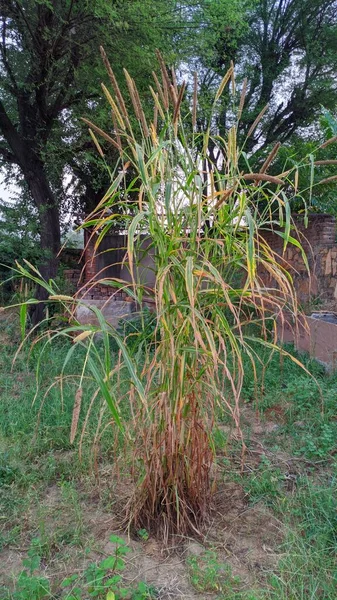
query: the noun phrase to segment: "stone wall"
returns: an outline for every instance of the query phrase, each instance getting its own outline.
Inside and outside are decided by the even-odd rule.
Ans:
[[[298,296],[298,300],[304,307],[318,301],[324,306],[334,309],[337,304],[337,258],[336,227],[335,218],[328,215],[309,215],[308,227],[305,227],[303,217],[299,216],[294,218],[296,230],[291,231],[291,235],[301,243],[309,264],[310,273],[309,275],[300,249],[289,243],[286,250],[283,254],[283,240],[276,232],[266,231],[263,236],[273,250],[278,256],[277,260],[291,273]],[[261,272],[263,278],[268,284],[272,283],[266,272]]]

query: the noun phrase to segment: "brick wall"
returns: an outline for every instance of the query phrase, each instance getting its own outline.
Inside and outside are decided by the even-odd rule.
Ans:
[[[91,231],[85,231],[84,270],[84,275],[83,279],[84,287],[80,294],[89,299],[105,299],[110,297],[114,300],[125,300],[130,301],[130,296],[124,291],[110,285],[105,285],[103,280],[121,280],[130,286],[132,282],[126,258],[127,246],[127,239],[126,235],[115,233],[107,234],[101,242],[98,251],[95,251],[95,244],[97,237],[91,237]],[[147,288],[152,289],[155,282],[153,253],[153,249],[148,247],[150,242],[147,236],[141,236],[141,242],[137,250],[137,260],[134,266],[135,279],[140,282]],[[143,305],[153,304],[150,298],[144,298]]]
[[[80,283],[82,270],[80,269],[65,269],[63,272],[64,277],[69,283],[74,290],[75,291],[79,285]]]
[[[335,218],[328,215],[310,215],[307,229],[304,225],[303,217],[297,216],[294,220],[297,230],[290,233],[293,237],[300,241],[308,260],[310,272],[309,276],[300,250],[290,243],[283,254],[283,239],[274,232],[264,232],[263,236],[271,247],[279,256],[279,260],[289,271],[293,278],[299,301],[303,304],[311,303],[314,299],[319,299],[322,303],[332,308],[337,304],[337,259],[336,228]],[[269,276],[261,271],[261,275],[267,283],[271,283]]]
[[[82,277],[83,263],[82,254],[83,253],[82,249],[74,248],[63,248],[63,249],[60,255],[60,261],[62,266],[66,267],[63,271],[63,275],[67,282],[69,283],[71,291],[75,292],[80,284],[83,278]]]
[[[318,298],[326,305],[337,307],[337,259],[336,228],[335,218],[328,215],[317,215],[309,215],[308,227],[305,227],[303,217],[299,216],[293,218],[297,229],[291,231],[291,235],[300,241],[308,260],[310,271],[309,275],[302,257],[301,251],[292,244],[288,244],[286,251],[283,254],[283,240],[277,233],[270,231],[262,232],[263,237],[277,254],[279,260],[292,275],[299,300],[303,305],[307,304]],[[116,292],[116,288],[100,284],[94,286],[94,279],[101,279],[105,277],[125,278],[125,274],[121,277],[121,265],[126,249],[126,241],[125,236],[115,235],[107,236],[101,255],[96,255],[94,247],[95,239],[90,239],[90,232],[85,231],[85,257],[84,282],[89,289],[86,297],[101,299],[114,295],[116,299],[126,299],[127,295],[121,291]],[[271,282],[268,273],[261,270],[260,274],[267,284],[276,284]],[[99,274],[104,262],[103,257],[109,268]],[[113,248],[109,253],[105,252],[109,248]]]
[[[84,234],[84,282],[85,284],[95,279],[97,275],[97,258],[94,246],[96,240],[91,237],[91,232],[85,229]]]

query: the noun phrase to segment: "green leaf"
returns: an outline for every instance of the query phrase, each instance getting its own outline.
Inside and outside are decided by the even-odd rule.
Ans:
[[[110,570],[115,568],[117,561],[116,556],[110,556],[105,559],[100,563],[100,567],[104,569]]]
[[[284,241],[284,245],[283,249],[285,250],[287,246],[289,240],[290,232],[291,221],[290,204],[287,198],[285,198],[285,206],[286,218],[284,236],[285,234]]]
[[[255,230],[255,226],[253,218],[251,212],[249,208],[245,209],[245,214],[247,221],[249,229],[249,234],[247,240],[247,261],[248,275],[251,281],[254,279],[256,270],[255,245],[254,234]]]
[[[67,587],[73,583],[73,582],[77,580],[79,576],[76,574],[73,575],[68,577],[64,579],[61,583],[61,587]]]
[[[186,287],[190,303],[193,308],[194,305],[194,299],[193,278],[193,258],[190,256],[188,256],[186,262],[185,273],[185,277]]]
[[[21,335],[22,341],[25,337],[26,326],[27,314],[27,303],[25,303],[21,305],[20,310],[20,323]]]
[[[124,539],[118,536],[114,535],[110,535],[109,540],[111,541],[109,542],[115,543],[121,545],[126,545],[126,543]]]
[[[122,576],[118,574],[117,574],[112,577],[106,580],[105,584],[107,585],[105,586],[112,586],[117,584],[122,580]]]
[[[308,271],[310,271],[308,260],[305,252],[302,246],[298,240],[289,235],[288,238],[288,243],[290,243],[298,248],[301,252],[302,258],[305,265]],[[285,237],[285,233],[275,230],[276,234],[283,238]]]
[[[117,425],[122,432],[124,429],[120,419],[118,408],[117,404],[115,400],[112,396],[104,377],[100,372],[91,356],[89,356],[88,361],[88,365],[99,387],[104,398]]]

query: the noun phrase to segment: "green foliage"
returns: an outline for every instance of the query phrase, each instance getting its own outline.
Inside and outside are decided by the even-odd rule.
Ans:
[[[248,591],[239,589],[243,586],[239,577],[233,576],[231,567],[228,563],[221,561],[217,552],[213,549],[208,549],[198,556],[190,556],[187,560],[190,580],[193,586],[199,594],[216,594],[216,600],[262,600],[265,594],[252,590]]]
[[[275,404],[284,408],[286,421],[276,421],[280,427],[271,434],[258,437],[258,449],[267,453],[258,467],[246,469],[242,478],[236,473],[236,481],[241,481],[249,501],[260,505],[254,509],[276,514],[281,544],[270,557],[275,562],[261,573],[261,563],[252,569],[251,577],[257,577],[256,590],[232,574],[229,562],[240,560],[240,556],[230,557],[222,558],[222,546],[187,561],[188,572],[202,599],[209,593],[202,586],[209,588],[218,600],[305,600],[316,597],[323,600],[336,600],[336,530],[336,462],[334,449],[323,457],[300,453],[293,456],[292,451],[301,447],[303,434],[314,439],[317,426],[326,418],[327,424],[333,424],[336,417],[336,376],[326,375],[318,364],[305,358],[305,364],[318,378],[323,393],[325,416],[321,414],[322,401],[311,378],[303,375],[303,370],[290,360],[257,346],[257,351],[262,364],[269,362],[262,387],[260,371],[258,395],[262,423],[265,418],[278,419],[269,412]],[[26,575],[16,575],[14,584],[1,589],[0,598],[4,600],[34,600],[43,592],[42,599],[85,600],[91,599],[86,567],[91,570],[92,592],[101,590],[108,580],[124,574],[125,570],[111,573],[106,567],[116,563],[116,551],[94,563],[87,555],[98,550],[97,540],[87,538],[93,514],[88,501],[94,492],[94,515],[101,505],[97,503],[97,484],[84,495],[85,486],[88,482],[87,463],[80,465],[76,453],[69,445],[69,429],[72,413],[73,388],[65,389],[63,413],[57,410],[61,403],[58,394],[52,395],[41,414],[41,426],[33,443],[36,414],[31,404],[35,390],[35,378],[30,372],[39,353],[34,354],[28,368],[26,355],[21,355],[10,374],[8,367],[15,352],[11,341],[18,336],[17,324],[1,322],[1,336],[8,335],[7,343],[2,337],[3,352],[0,357],[0,387],[3,393],[0,408],[0,490],[1,514],[6,517],[1,524],[0,549],[5,549],[5,554],[29,547],[22,570]],[[237,448],[224,432],[220,422],[215,442],[220,456],[226,451],[224,468],[217,467],[219,477],[231,478],[231,456],[233,452],[237,465]],[[58,374],[69,347],[60,344],[47,354],[40,384],[43,391],[47,389],[50,373]],[[160,596],[158,591],[141,582],[128,589],[127,600],[148,600]],[[111,435],[103,442],[101,459],[104,473],[111,467]],[[48,492],[56,487],[61,491],[56,507],[59,520],[53,521]],[[124,539],[112,537],[115,549],[123,548],[117,558],[127,561],[129,557]],[[251,372],[246,368],[244,395],[254,390]],[[256,455],[247,434],[247,467]],[[116,582],[115,600],[126,585]],[[96,597],[100,600],[108,600],[105,589]],[[68,575],[63,579],[56,574],[65,567]],[[255,396],[253,392],[247,403],[253,405]],[[80,367],[82,358],[78,355],[76,368]],[[95,423],[87,434],[94,435]],[[40,567],[30,573],[39,561]],[[242,565],[247,568],[244,556]],[[277,456],[281,449],[281,461]],[[30,515],[29,523],[24,515]],[[102,568],[106,574],[102,579]]]
[[[239,136],[244,139],[257,116],[264,107],[268,105],[268,109],[260,124],[246,142],[246,151],[254,153],[262,148],[270,150],[278,141],[288,145],[290,140],[296,143],[298,138],[304,143],[322,138],[320,128],[315,124],[319,119],[322,103],[328,110],[335,111],[337,102],[336,88],[334,83],[337,71],[336,50],[336,32],[337,24],[335,0],[329,0],[322,5],[321,0],[290,0],[286,2],[275,2],[271,0],[239,1],[231,2],[212,0],[208,2],[198,2],[195,12],[196,23],[201,14],[205,24],[205,31],[195,43],[196,50],[192,54],[191,62],[197,61],[199,67],[201,104],[208,113],[213,92],[232,61],[237,65],[241,84],[244,77],[248,78],[246,101],[240,125]],[[232,105],[220,101],[217,108],[217,117],[212,121],[216,130],[221,136],[232,117]],[[204,126],[205,121],[200,120],[200,126]]]
[[[257,380],[255,381],[251,373],[247,369],[243,389],[243,396],[247,402],[253,402],[263,414],[266,410],[272,415],[275,409],[275,418],[278,419],[280,412],[283,416],[282,421],[279,425],[278,439],[294,454],[312,459],[332,459],[337,447],[336,400],[335,388],[336,384],[336,374],[327,377],[322,366],[306,357],[295,354],[304,364],[310,373],[304,373],[302,369],[288,359],[284,359],[275,353],[273,356],[264,351],[260,353],[261,362],[257,366]]]
[[[18,132],[27,162],[32,155],[39,160],[63,217],[73,209],[77,214],[80,207],[90,213],[101,199],[110,180],[109,174],[103,167],[104,161],[97,155],[95,146],[89,142],[80,117],[89,117],[94,109],[98,123],[105,128],[110,127],[111,117],[101,100],[97,86],[101,80],[107,80],[99,54],[99,44],[103,45],[114,60],[117,78],[121,80],[122,64],[136,76],[138,84],[142,90],[151,72],[155,48],[170,51],[173,35],[177,48],[182,22],[174,0],[136,0],[132,2],[107,2],[103,0],[79,3],[57,0],[52,3],[39,0],[17,3],[10,0],[0,12],[1,27],[4,34],[1,38],[1,66],[3,74],[1,86],[3,108],[14,127],[20,121]],[[0,162],[14,181],[25,181],[33,195],[28,172],[19,155],[13,151],[5,125],[0,121],[0,139],[1,143]],[[31,139],[20,134],[28,128],[28,111],[23,109],[23,95],[33,108],[29,117]],[[106,158],[112,162],[119,156],[109,149]],[[39,61],[41,47],[48,60]],[[38,110],[43,103],[44,110]]]
[[[336,441],[336,375],[327,375],[319,364],[306,359],[306,367],[317,377],[318,383],[294,364],[275,355],[271,357],[260,352],[261,363],[267,365],[262,383],[262,370],[258,389],[251,396],[251,401],[256,401],[261,413],[262,425],[265,417],[278,424],[276,430],[259,438],[259,447],[265,448],[266,456],[262,454],[259,467],[246,469],[246,474],[240,479],[251,503],[262,502],[272,510],[282,524],[280,530],[285,540],[279,549],[281,555],[276,569],[268,578],[269,587],[262,596],[269,600],[305,600],[310,597],[331,600],[335,599],[337,570],[336,555],[336,533],[337,497],[335,452],[337,448]],[[247,371],[245,392],[254,391],[254,385],[249,386],[249,375]]]
[[[114,555],[107,557],[99,563],[91,563],[79,574],[69,575],[56,585],[57,597],[63,600],[86,600],[91,597],[100,600],[106,600],[110,598],[117,600],[125,599],[132,600],[149,600],[156,597],[154,589],[141,582],[132,587],[124,587],[121,574],[125,567],[124,557],[131,551],[122,538],[112,535],[109,540],[117,546]],[[54,598],[49,581],[46,577],[41,577],[41,544],[39,538],[34,538],[31,543],[31,547],[28,551],[28,558],[23,560],[24,569],[19,575],[15,583],[15,588],[14,592],[7,591],[6,600],[45,600]]]
[[[134,317],[123,321],[119,323],[119,330],[124,338],[125,342],[131,353],[140,352],[140,353],[147,350],[152,350],[155,348],[156,336],[156,315],[148,309],[145,308],[141,313]]]
[[[282,471],[278,468],[273,467],[270,461],[262,454],[261,462],[258,468],[245,482],[244,486],[246,491],[249,495],[250,500],[254,502],[264,501],[266,505],[272,505],[276,499],[280,497],[282,489],[282,483],[284,483],[284,477]]]
[[[30,204],[28,207],[22,199],[19,202],[13,203],[0,202],[0,282],[1,286],[0,291],[2,297],[2,301],[8,301],[13,293],[13,288],[9,281],[5,286],[3,282],[9,278],[11,273],[9,269],[14,265],[17,259],[20,263],[25,259],[35,264],[40,260],[42,253],[39,245],[37,219],[35,212]]]
[[[319,148],[317,144],[328,142],[332,137],[332,133],[326,127],[322,118],[321,127],[317,126],[317,134],[314,139],[307,140],[295,135],[291,138],[291,143],[284,144],[280,149],[271,169],[271,172],[276,173],[297,166],[299,186],[302,191],[295,195],[291,202],[292,210],[297,213],[303,213],[308,210],[314,213],[325,213],[337,215],[336,195],[336,184],[334,180],[324,183],[324,181],[336,175],[337,168],[336,159],[336,142],[330,143],[323,148]],[[265,159],[270,148],[256,154],[257,163]],[[302,155],[312,156],[310,160],[305,163],[301,162]],[[312,186],[309,185],[312,180]]]
[[[279,515],[284,521],[287,527],[285,541],[281,548],[282,554],[278,567],[278,573],[271,575],[270,582],[272,589],[268,595],[271,599],[284,600],[291,598],[298,600],[303,600],[309,597],[333,600],[336,594],[336,577],[337,573],[336,552],[337,548],[336,529],[336,516],[337,512],[336,497],[336,479],[331,480],[329,485],[325,479],[313,481],[308,477],[298,479],[296,492],[283,498],[283,502],[278,504]]]
[[[137,536],[143,541],[147,541],[149,538],[149,534],[147,530],[145,529],[141,529],[137,531]]]
[[[192,556],[187,559],[191,582],[197,591],[205,593],[218,592],[225,593],[226,589],[232,590],[233,584],[238,583],[238,579],[232,576],[231,569],[229,565],[219,561],[217,554],[214,550],[206,550],[203,554],[197,557]]]

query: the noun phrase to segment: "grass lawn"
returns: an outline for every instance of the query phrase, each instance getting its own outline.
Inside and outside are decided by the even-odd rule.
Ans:
[[[326,376],[320,366],[309,361],[306,365],[320,383],[320,390],[312,378],[287,359],[274,356],[266,369],[264,381],[256,385],[248,373],[242,394],[242,420],[247,448],[243,470],[240,458],[241,449],[237,433],[221,413],[213,435],[217,451],[216,487],[210,520],[198,540],[185,539],[169,552],[144,529],[129,537],[119,528],[120,518],[132,485],[112,447],[116,440],[109,426],[101,438],[96,434],[99,421],[109,416],[96,408],[83,437],[82,459],[78,453],[78,434],[73,445],[68,441],[77,386],[70,379],[64,386],[63,399],[57,386],[44,396],[54,378],[60,373],[68,348],[62,343],[46,350],[40,369],[40,390],[33,404],[36,389],[35,370],[37,351],[20,353],[12,369],[12,360],[19,341],[16,315],[2,316],[0,324],[0,506],[0,600],[39,600],[51,598],[73,600],[128,598],[188,599],[249,600],[336,600],[337,596],[337,459],[337,376]],[[79,433],[91,391],[89,381],[86,386],[81,410]]]

